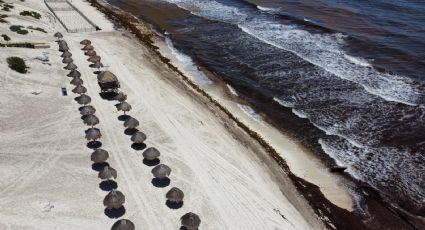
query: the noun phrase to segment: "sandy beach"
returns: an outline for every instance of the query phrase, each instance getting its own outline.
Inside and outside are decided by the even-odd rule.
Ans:
[[[20,74],[9,69],[5,61],[0,62],[0,101],[2,107],[0,129],[0,189],[2,208],[0,212],[0,229],[109,229],[116,220],[105,215],[102,201],[107,193],[98,188],[100,182],[90,160],[91,149],[87,148],[83,133],[88,127],[83,124],[72,89],[61,59],[53,34],[58,31],[63,33],[88,92],[100,121],[98,127],[102,133],[102,148],[110,152],[108,163],[118,171],[118,189],[126,195],[124,218],[132,220],[138,229],[179,229],[181,216],[189,211],[199,215],[202,221],[200,229],[323,229],[324,226],[307,202],[297,191],[291,181],[263,148],[204,98],[190,88],[171,70],[133,37],[123,30],[119,30],[98,11],[83,0],[72,0],[72,4],[103,30],[95,32],[68,33],[43,2],[35,0],[11,1],[15,7],[8,13],[11,24],[31,25],[43,28],[47,33],[35,31],[25,35],[19,35],[9,30],[10,24],[0,24],[0,33],[9,35],[13,41],[42,42],[51,46],[47,49],[1,48],[0,57],[3,61],[10,56],[21,56],[30,68],[28,74]],[[142,152],[131,148],[130,136],[125,134],[123,124],[118,118],[122,113],[115,109],[116,101],[102,100],[96,77],[89,65],[79,43],[82,39],[90,39],[107,70],[117,75],[121,84],[121,90],[128,95],[128,102],[134,108],[128,113],[139,120],[141,124],[139,129],[147,135],[146,146],[158,148],[161,152],[161,162],[171,167],[170,185],[164,188],[155,187],[152,183],[151,167],[143,164]],[[184,206],[179,209],[171,209],[165,205],[165,193],[174,185],[185,192]],[[38,20],[19,15],[20,9],[32,9],[42,14],[42,19]],[[286,138],[281,148],[289,153],[301,151]],[[350,209],[351,200],[343,194],[339,206]],[[308,159],[304,156],[293,160],[291,166],[305,163]],[[61,95],[61,87],[67,88],[68,96]],[[50,60],[43,62],[35,57],[47,56]],[[333,184],[330,179],[323,184]],[[314,172],[304,171],[311,176]]]

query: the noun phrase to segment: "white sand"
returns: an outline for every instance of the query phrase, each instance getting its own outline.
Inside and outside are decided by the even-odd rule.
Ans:
[[[304,200],[294,190],[292,186],[261,148],[201,98],[185,86],[173,72],[167,69],[141,45],[115,31],[64,35],[83,78],[100,122],[103,148],[109,151],[111,156],[109,162],[118,172],[118,188],[126,195],[126,214],[122,217],[130,219],[136,224],[136,229],[179,229],[179,217],[190,211],[198,213],[202,220],[201,229],[318,229],[322,227]],[[106,193],[98,188],[99,180],[95,171],[91,170],[90,151],[85,145],[84,132],[86,128],[81,121],[77,103],[73,99],[76,95],[70,92],[72,88],[61,63],[60,54],[50,32],[43,40],[52,44],[52,49],[38,50],[15,48],[1,48],[0,60],[13,55],[23,57],[31,68],[29,73],[24,75],[11,71],[4,61],[0,61],[0,120],[0,203],[0,229],[41,229],[108,229],[116,221],[105,216],[102,201]],[[148,135],[147,145],[156,147],[162,152],[161,161],[172,168],[171,185],[165,188],[154,187],[151,183],[151,168],[142,163],[141,152],[131,148],[130,136],[124,134],[123,123],[116,118],[120,115],[114,107],[115,102],[101,99],[95,76],[80,48],[79,41],[85,38],[91,39],[104,64],[120,78],[122,91],[128,94],[128,102],[134,107],[130,114],[141,122],[141,130]],[[174,185],[185,191],[185,204],[180,210],[169,209],[165,204],[165,194]],[[112,26],[93,8],[87,8],[90,17],[97,17],[100,25]],[[51,60],[51,65],[43,64],[33,58],[47,51]],[[44,4],[34,0],[26,0],[23,4],[47,11]],[[51,20],[45,24],[45,28],[59,28],[58,21]],[[64,85],[68,90],[69,96],[62,96],[60,89]],[[27,38],[32,41],[32,34]]]

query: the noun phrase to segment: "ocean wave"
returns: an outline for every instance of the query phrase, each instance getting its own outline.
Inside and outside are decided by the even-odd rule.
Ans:
[[[235,96],[239,96],[235,89],[228,84],[226,84],[226,86],[231,94]]]
[[[254,111],[251,107],[247,105],[237,104],[240,109],[247,115],[256,121],[262,124],[264,124],[262,117]]]
[[[403,103],[409,105],[416,105],[425,103],[425,93],[414,85],[410,79],[406,77],[377,72],[371,68],[369,64],[364,60],[360,58],[351,56],[346,53],[343,48],[346,36],[340,33],[330,34],[313,34],[294,25],[286,25],[272,17],[257,14],[247,9],[239,9],[216,1],[194,0],[166,0],[169,2],[174,3],[178,6],[191,12],[196,15],[207,19],[214,20],[237,25],[241,30],[250,35],[265,43],[284,50],[292,52],[301,58],[341,78],[355,83],[360,85],[369,93],[382,98],[388,101]]]

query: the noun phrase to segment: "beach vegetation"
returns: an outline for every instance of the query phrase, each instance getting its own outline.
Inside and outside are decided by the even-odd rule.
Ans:
[[[9,66],[9,67],[17,72],[22,73],[26,73],[27,71],[28,66],[26,66],[26,64],[24,60],[22,58],[13,56],[14,57],[9,57],[7,58],[7,62]]]
[[[20,25],[13,25],[9,27],[10,30],[19,34],[25,35],[28,34],[28,30],[22,28],[24,28],[24,27]]]
[[[34,48],[34,44],[26,42],[23,42],[19,43],[10,43],[6,44],[0,43],[0,47],[10,47],[25,48]]]
[[[4,19],[8,17],[8,15],[2,14],[0,14],[0,15],[0,23],[7,23],[7,20]]]
[[[3,34],[0,36],[4,39],[2,40],[9,41],[12,39],[8,36],[9,35],[4,34]]]
[[[13,5],[9,4],[3,4],[2,10],[5,11],[9,12],[11,8],[12,9],[15,7]]]
[[[26,28],[29,28],[27,29],[35,30],[45,33],[46,33],[48,32],[43,29],[44,28],[30,26]]]
[[[34,18],[39,19],[41,18],[41,14],[37,12],[33,11],[25,11],[27,10],[20,12],[20,15],[23,16],[29,16]]]

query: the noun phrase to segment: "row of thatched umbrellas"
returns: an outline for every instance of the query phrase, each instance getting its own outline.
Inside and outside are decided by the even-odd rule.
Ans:
[[[80,113],[83,117],[83,123],[92,127],[85,131],[85,138],[89,141],[95,141],[101,137],[101,133],[99,129],[93,127],[99,123],[99,120],[95,114],[96,110],[93,106],[87,104],[91,103],[91,98],[85,94],[87,90],[83,85],[83,81],[81,78],[81,73],[77,71],[77,67],[73,62],[72,55],[66,42],[67,41],[62,40],[63,36],[62,34],[58,32],[54,36],[58,38],[59,49],[62,53],[63,63],[66,63],[65,69],[71,70],[67,76],[72,78],[70,83],[76,87],[71,92],[81,95],[75,98],[80,105],[84,105],[80,109]],[[105,197],[103,203],[107,209],[121,208],[125,201],[125,196],[120,192],[112,189]],[[114,230],[135,230],[135,225],[130,220],[122,219],[114,223],[111,229]],[[117,179],[117,172],[113,167],[106,166],[99,172],[98,177],[103,180],[109,180],[112,178]],[[96,163],[104,162],[108,159],[109,155],[107,151],[98,148],[91,154],[91,159]]]

